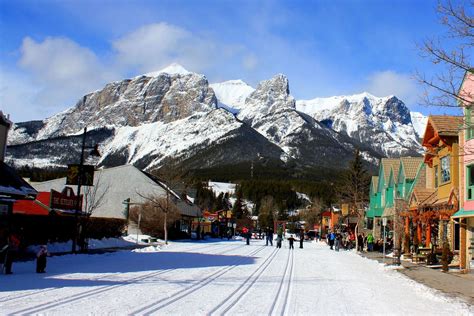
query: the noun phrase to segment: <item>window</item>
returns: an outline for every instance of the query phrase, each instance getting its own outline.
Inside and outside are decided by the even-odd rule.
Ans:
[[[450,175],[450,156],[446,156],[442,158],[441,159],[441,183],[449,182],[451,180]]]
[[[465,120],[466,140],[470,140],[470,139],[474,138],[474,126],[472,126],[472,117],[471,108],[467,108],[466,106],[465,111]]]
[[[471,165],[466,167],[466,179],[467,183],[466,187],[467,193],[466,191],[467,196],[467,200],[474,200],[474,165]]]
[[[438,176],[439,178],[438,171],[438,165],[434,166],[434,183],[436,189],[438,186]]]

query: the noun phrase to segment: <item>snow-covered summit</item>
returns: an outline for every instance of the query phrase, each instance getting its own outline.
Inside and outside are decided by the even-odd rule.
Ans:
[[[411,112],[411,118],[413,126],[419,138],[423,138],[424,134],[426,128],[428,117],[419,112]]]
[[[297,100],[296,103],[297,110],[310,115],[313,115],[317,112],[324,110],[331,110],[335,108],[341,104],[345,100],[350,103],[358,103],[363,102],[364,98],[373,104],[383,104],[389,99],[393,97],[393,95],[384,97],[378,97],[371,94],[367,92],[363,92],[363,93],[346,96],[335,96],[323,98],[316,98],[308,100]]]
[[[317,98],[310,100],[297,101],[296,106],[298,110],[311,116],[317,120],[323,122],[326,126],[344,134],[365,144],[369,144],[384,156],[415,155],[421,153],[421,147],[411,119],[410,112],[404,103],[395,96],[377,97],[365,92],[364,93],[348,96],[338,96],[326,98]]]
[[[230,110],[234,113],[238,113],[238,111],[244,107],[246,98],[252,93],[255,89],[243,81],[241,80],[230,80],[223,82],[211,84],[209,85],[214,91],[218,101],[219,106],[226,108]]]
[[[192,74],[192,72],[191,72],[186,69],[181,65],[177,63],[173,63],[168,66],[158,71],[146,73],[145,76],[152,77],[156,77],[160,75],[161,74],[166,73],[172,75],[178,74],[181,75],[185,75]]]

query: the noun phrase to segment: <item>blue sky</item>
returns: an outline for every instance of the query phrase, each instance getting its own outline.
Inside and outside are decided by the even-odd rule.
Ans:
[[[436,2],[417,0],[377,1],[373,0],[317,1],[149,1],[100,0],[96,1],[14,1],[0,0],[0,109],[10,114],[13,122],[45,118],[73,106],[83,94],[101,88],[105,83],[160,69],[173,62],[178,62],[189,70],[205,74],[211,83],[240,78],[255,87],[258,82],[281,72],[289,77],[291,94],[297,99],[304,99],[358,93],[366,91],[378,96],[393,94],[404,100],[411,109],[428,113],[440,110],[418,106],[423,89],[411,78],[416,70],[432,75],[434,71],[429,61],[421,58],[416,46],[421,41],[444,31],[435,12]]]

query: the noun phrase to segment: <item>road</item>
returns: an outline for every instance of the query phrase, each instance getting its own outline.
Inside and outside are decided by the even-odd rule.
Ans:
[[[311,313],[335,315],[427,314],[466,315],[473,314],[472,306],[448,298],[439,293],[409,279],[396,271],[371,260],[359,256],[354,252],[332,251],[323,243],[304,242],[304,249],[289,250],[287,242],[282,249],[268,246],[261,240],[253,240],[248,246],[241,241],[177,242],[157,251],[148,248],[135,251],[122,251],[97,255],[69,255],[50,258],[46,274],[34,274],[34,262],[17,263],[13,275],[0,275],[0,314],[84,315],[88,314],[143,315],[307,315]]]

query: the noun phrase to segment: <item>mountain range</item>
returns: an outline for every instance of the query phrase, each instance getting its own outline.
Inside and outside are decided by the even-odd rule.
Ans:
[[[104,166],[113,166],[129,163],[148,170],[169,166],[183,170],[203,169],[241,164],[260,163],[302,170],[306,168],[344,168],[353,157],[354,148],[359,148],[368,164],[374,164],[380,157],[395,157],[403,155],[419,155],[422,151],[419,140],[425,118],[420,114],[412,115],[404,103],[395,96],[376,97],[367,93],[309,100],[296,100],[291,96],[287,77],[281,74],[260,82],[255,89],[239,79],[211,84],[204,75],[190,72],[176,63],[160,71],[110,83],[101,89],[82,96],[73,107],[44,120],[15,123],[9,135],[8,159],[16,165],[59,166],[77,162],[80,152],[83,129],[87,127],[87,144],[99,144],[101,156],[95,163]]]

